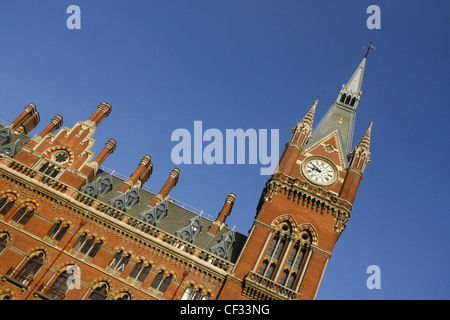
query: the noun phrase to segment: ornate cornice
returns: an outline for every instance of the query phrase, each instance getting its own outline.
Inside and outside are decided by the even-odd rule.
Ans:
[[[347,201],[339,198],[334,193],[317,186],[311,184],[298,178],[292,178],[283,173],[275,173],[267,183],[263,192],[262,201],[258,207],[258,212],[263,202],[264,202],[271,202],[274,194],[284,194],[289,201],[295,202],[299,205],[304,206],[313,211],[323,214],[331,214],[336,220],[335,231],[341,234],[345,227],[347,222],[350,218],[350,214],[353,206]]]

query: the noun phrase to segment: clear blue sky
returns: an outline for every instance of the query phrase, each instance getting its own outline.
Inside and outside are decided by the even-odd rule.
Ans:
[[[32,134],[38,134],[56,113],[63,116],[65,126],[72,127],[78,120],[87,120],[101,101],[112,103],[113,113],[102,122],[94,137],[97,142],[93,150],[98,153],[110,137],[117,140],[117,148],[104,165],[128,176],[146,153],[152,156],[154,172],[147,184],[155,193],[159,190],[174,167],[170,155],[175,143],[170,138],[174,129],[183,128],[193,131],[194,120],[202,121],[204,129],[280,129],[280,155],[294,126],[318,98],[316,125],[337,96],[340,86],[348,80],[364,55],[363,46],[372,40],[377,49],[368,56],[363,84],[363,94],[356,120],[354,143],[358,141],[372,120],[372,161],[367,168],[347,228],[337,243],[317,299],[450,299],[448,180],[449,136],[447,126],[450,113],[448,108],[450,5],[447,1],[342,1],[194,0],[172,1],[48,1],[2,1],[0,5],[0,119],[10,122],[30,103],[36,103],[42,121]],[[268,177],[259,175],[260,165],[192,165],[179,165],[181,171],[180,182],[170,195],[216,217],[230,191],[237,194],[236,204],[226,223],[245,235],[250,229],[261,192]],[[66,8],[73,3],[81,8],[81,30],[68,30]],[[381,8],[381,30],[368,30],[366,8],[373,3]],[[378,265],[381,270],[381,289],[369,290],[366,286],[368,265]]]

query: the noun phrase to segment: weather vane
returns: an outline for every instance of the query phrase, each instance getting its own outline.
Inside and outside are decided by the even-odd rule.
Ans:
[[[364,58],[367,58],[368,54],[370,50],[371,49],[376,50],[376,49],[372,44],[372,42],[370,42],[366,48],[366,46],[362,47],[365,49],[367,48],[366,54],[365,54]]]

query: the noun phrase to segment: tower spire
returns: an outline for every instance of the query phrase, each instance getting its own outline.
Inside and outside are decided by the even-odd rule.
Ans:
[[[367,52],[366,55],[362,60],[346,84],[342,86],[336,99],[324,117],[320,122],[312,134],[312,136],[305,147],[311,146],[324,138],[333,132],[337,130],[344,158],[350,153],[352,146],[353,134],[357,107],[362,95],[362,90],[361,90],[367,55]]]
[[[364,58],[368,58],[367,57],[369,53],[370,49],[376,50],[376,49],[372,44],[372,42],[370,42],[367,47],[362,47],[365,49],[367,48],[366,54],[365,54]]]

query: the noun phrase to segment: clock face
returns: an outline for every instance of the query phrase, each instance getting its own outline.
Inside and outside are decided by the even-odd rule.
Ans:
[[[333,183],[337,180],[337,171],[333,165],[330,162],[320,158],[313,158],[306,161],[303,166],[303,172],[307,179],[316,184],[325,185],[329,185]]]

